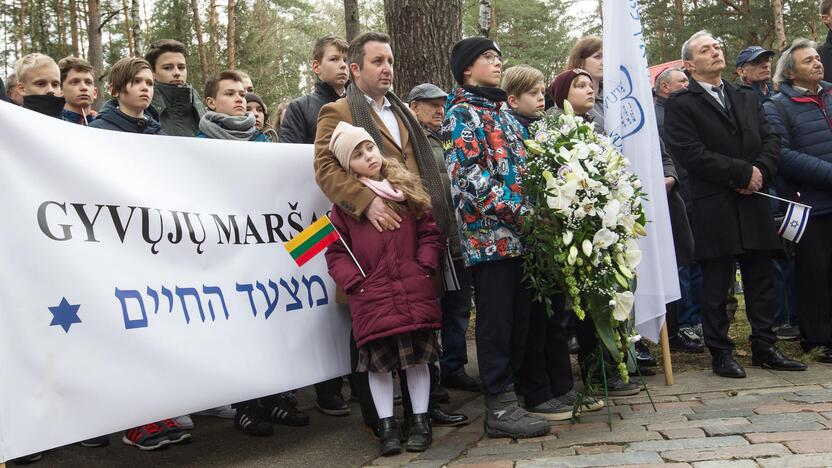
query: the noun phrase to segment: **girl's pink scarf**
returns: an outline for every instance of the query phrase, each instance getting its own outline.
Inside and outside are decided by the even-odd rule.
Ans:
[[[374,180],[364,177],[359,177],[359,181],[372,190],[375,194],[384,199],[399,202],[405,201],[405,195],[399,190],[393,187],[387,179],[384,179],[380,181]]]

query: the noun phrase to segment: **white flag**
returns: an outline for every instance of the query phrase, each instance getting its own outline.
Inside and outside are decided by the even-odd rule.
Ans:
[[[803,235],[810,216],[811,207],[806,205],[790,202],[787,210],[778,232],[784,239],[797,243],[799,243]]]
[[[617,147],[631,163],[631,168],[639,177],[649,198],[644,207],[648,220],[646,237],[639,239],[638,244],[643,253],[643,259],[637,270],[638,278],[635,306],[635,325],[639,334],[657,343],[665,312],[665,304],[680,298],[679,283],[665,187],[661,156],[642,28],[636,0],[604,0],[603,19],[605,129]]]

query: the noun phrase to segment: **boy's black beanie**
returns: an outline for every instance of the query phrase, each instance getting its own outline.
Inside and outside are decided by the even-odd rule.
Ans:
[[[463,73],[480,55],[489,50],[493,50],[500,54],[502,54],[498,46],[493,40],[483,37],[470,37],[462,40],[456,43],[453,47],[450,60],[451,71],[456,81],[462,86],[464,78]]]

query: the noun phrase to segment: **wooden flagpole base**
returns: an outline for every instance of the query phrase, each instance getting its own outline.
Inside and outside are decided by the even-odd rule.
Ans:
[[[674,383],[673,371],[672,366],[667,327],[667,323],[663,323],[661,331],[660,338],[662,353],[662,358],[665,380],[667,386],[672,386]]]

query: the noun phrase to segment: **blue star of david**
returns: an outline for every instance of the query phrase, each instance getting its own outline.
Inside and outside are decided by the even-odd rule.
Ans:
[[[66,298],[62,298],[61,302],[56,306],[48,308],[53,315],[53,318],[49,326],[57,325],[63,328],[67,334],[72,324],[77,323],[82,323],[81,319],[79,318],[77,314],[81,304],[73,305],[69,304]]]
[[[796,220],[794,220],[790,222],[791,227],[797,227],[799,224],[800,223]]]

